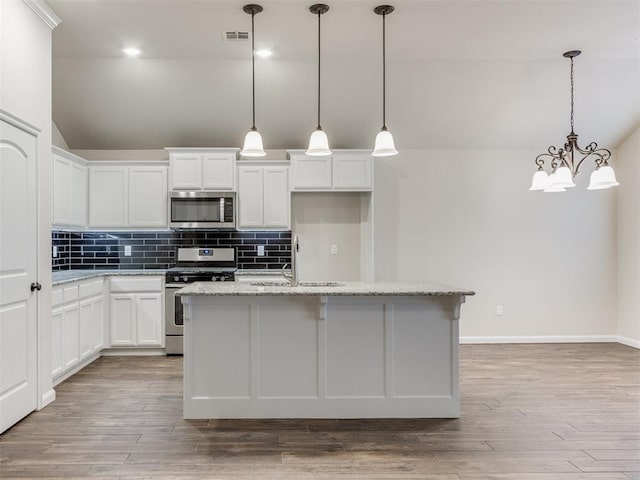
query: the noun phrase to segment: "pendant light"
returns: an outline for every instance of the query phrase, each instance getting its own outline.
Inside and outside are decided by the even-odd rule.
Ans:
[[[308,148],[305,154],[312,156],[322,156],[331,155],[331,150],[329,149],[328,138],[326,134],[322,129],[320,122],[320,103],[321,81],[321,27],[321,15],[325,13],[329,10],[329,6],[325,4],[314,4],[309,9],[311,13],[318,16],[318,94],[317,98],[318,102],[318,107],[317,112],[318,118],[316,130],[311,134]]]
[[[392,156],[399,153],[395,148],[393,136],[388,130],[386,124],[386,16],[394,11],[394,7],[389,5],[381,5],[374,8],[375,13],[382,16],[382,33],[383,75],[383,125],[381,131],[376,135],[374,150],[371,156]]]
[[[256,14],[263,11],[263,7],[256,4],[248,4],[243,7],[244,12],[251,15],[251,29],[252,51],[252,126],[248,133],[246,134],[242,151],[240,153],[241,156],[250,157],[262,157],[266,155],[263,148],[262,138],[255,125],[255,53],[254,18]]]
[[[538,155],[535,160],[537,169],[533,176],[530,190],[548,192],[564,192],[568,188],[575,187],[574,178],[585,160],[590,159],[594,161],[595,168],[590,177],[590,183],[587,189],[592,190],[604,189],[619,185],[616,179],[613,169],[608,163],[612,153],[607,149],[599,147],[594,141],[582,149],[578,144],[578,136],[574,131],[574,58],[581,54],[581,50],[574,50],[563,53],[563,57],[570,59],[570,126],[571,130],[563,147],[550,146],[545,153]],[[547,174],[544,168],[545,159],[550,160],[552,174]]]

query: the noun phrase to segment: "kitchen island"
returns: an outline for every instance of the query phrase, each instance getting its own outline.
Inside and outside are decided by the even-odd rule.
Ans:
[[[433,283],[405,283],[311,282],[295,287],[285,285],[201,282],[189,285],[177,292],[184,306],[184,418],[372,418],[413,417],[454,418],[460,415],[458,379],[458,325],[461,305],[473,292]]]

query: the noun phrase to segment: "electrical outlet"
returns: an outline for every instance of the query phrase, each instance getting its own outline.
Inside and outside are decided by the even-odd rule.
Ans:
[[[124,256],[131,256],[132,252],[132,250],[131,245],[125,245],[124,248]]]
[[[58,256],[58,246],[53,246],[52,256],[53,258],[57,258]]]
[[[264,245],[258,245],[257,250],[257,256],[265,256],[265,252]]]
[[[496,315],[499,316],[503,316],[503,305],[499,304],[497,305],[496,306]]]
[[[336,244],[332,244],[331,247],[331,254],[333,255],[337,255],[338,253],[338,245]]]

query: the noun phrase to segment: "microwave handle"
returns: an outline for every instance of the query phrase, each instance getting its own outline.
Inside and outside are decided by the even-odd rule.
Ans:
[[[220,197],[220,201],[219,208],[220,212],[219,213],[220,222],[224,222],[225,216],[224,217],[225,207],[225,197]]]

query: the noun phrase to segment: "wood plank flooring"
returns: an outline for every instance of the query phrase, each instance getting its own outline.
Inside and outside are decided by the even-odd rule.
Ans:
[[[57,401],[33,414],[0,436],[0,478],[87,478],[109,480],[302,479],[376,480],[380,479],[473,480],[640,480],[640,350],[616,344],[562,345],[461,345],[461,378],[462,418],[453,420],[414,419],[406,420],[210,420],[186,421],[181,418],[182,386],[182,357],[103,357],[57,387]]]

